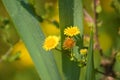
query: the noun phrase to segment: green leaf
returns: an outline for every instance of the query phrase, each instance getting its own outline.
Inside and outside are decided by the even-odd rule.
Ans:
[[[94,62],[93,57],[94,59],[93,54],[93,32],[91,32],[91,36],[90,43],[88,51],[88,57],[87,61],[86,74],[86,80],[95,80],[95,75],[94,66]]]
[[[65,38],[64,34],[64,30],[66,27],[73,26],[78,26],[80,30],[81,34],[82,37],[83,33],[83,11],[82,4],[82,0],[59,0],[59,15],[60,21],[61,37],[61,44],[63,45],[64,40]],[[79,80],[80,70],[80,66],[79,68],[76,62],[74,62],[70,61],[69,57],[67,57],[66,52],[67,51],[63,50],[62,55],[62,66],[64,74],[67,80]]]
[[[29,52],[34,63],[38,73],[41,78],[41,80],[61,80],[61,78],[58,71],[53,55],[51,52],[46,52],[42,47],[44,39],[44,35],[43,35],[42,31],[39,26],[39,22],[35,19],[36,18],[31,15],[33,14],[31,14],[27,11],[25,7],[24,8],[22,3],[21,5],[21,0],[2,0],[9,14],[19,33],[27,48]],[[23,0],[24,4],[28,4],[25,2],[24,1],[26,0]]]

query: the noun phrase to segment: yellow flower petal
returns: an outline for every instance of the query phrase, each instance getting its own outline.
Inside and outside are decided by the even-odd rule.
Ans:
[[[43,43],[43,48],[47,51],[53,49],[57,46],[59,42],[59,38],[56,36],[48,36],[45,40],[44,45]]]
[[[80,32],[78,28],[79,27],[73,26],[74,27],[71,26],[66,28],[65,27],[64,34],[64,35],[69,36],[71,37],[76,35],[79,34],[80,34]]]

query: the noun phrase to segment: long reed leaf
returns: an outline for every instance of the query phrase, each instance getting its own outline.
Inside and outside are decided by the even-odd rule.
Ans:
[[[83,17],[82,4],[82,0],[59,0],[59,13],[60,21],[61,37],[61,41],[62,43],[60,44],[63,44],[63,42],[65,38],[64,34],[64,30],[66,27],[73,26],[78,26],[80,28],[81,36],[83,35]],[[71,60],[67,57],[66,56],[66,51],[63,50],[62,55],[62,66],[64,74],[67,80],[79,80],[80,70],[80,66],[79,68],[77,64],[76,63],[76,62],[69,61]]]
[[[21,3],[21,1],[26,4],[27,0],[2,0],[12,20],[16,27],[16,28],[25,44],[29,52],[34,63],[39,75],[41,79],[42,80],[61,80],[61,77],[60,76],[57,68],[56,65],[54,58],[51,52],[48,52],[44,51],[42,47],[44,39],[44,36],[41,29],[39,27],[39,23],[26,9]]]

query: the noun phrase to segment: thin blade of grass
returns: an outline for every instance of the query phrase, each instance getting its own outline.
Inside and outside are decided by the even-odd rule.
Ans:
[[[42,80],[61,80],[61,77],[60,76],[57,68],[56,65],[54,58],[51,52],[48,52],[44,51],[42,47],[44,39],[44,36],[41,29],[39,27],[39,22],[29,13],[28,12],[23,6],[20,1],[21,0],[2,0],[12,20],[16,27],[16,28],[25,44],[29,52],[34,63],[36,68],[39,75]],[[22,0],[24,1],[26,0]]]
[[[94,66],[94,62],[93,57],[94,59],[93,54],[93,32],[91,32],[90,45],[89,43],[88,55],[87,64],[86,71],[86,75],[85,79],[88,80],[95,80],[95,75]]]

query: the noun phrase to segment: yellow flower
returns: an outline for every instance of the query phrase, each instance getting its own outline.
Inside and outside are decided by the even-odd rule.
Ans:
[[[74,27],[71,26],[66,28],[65,27],[64,34],[64,35],[69,36],[71,37],[76,35],[79,34],[80,34],[80,32],[77,26],[72,26]]]
[[[48,36],[45,40],[44,45],[43,43],[43,48],[47,51],[53,49],[57,46],[59,42],[59,38],[56,36]]]
[[[75,40],[74,42],[73,38],[71,38],[67,37],[64,42],[63,44],[63,48],[66,49],[71,49],[75,44]]]
[[[87,49],[80,49],[80,54],[82,55],[86,55],[87,53]]]

